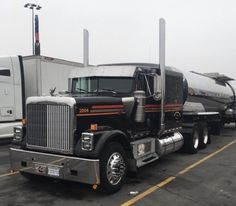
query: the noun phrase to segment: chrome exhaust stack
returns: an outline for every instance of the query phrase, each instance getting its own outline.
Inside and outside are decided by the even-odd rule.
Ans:
[[[88,30],[84,29],[83,34],[84,34],[83,39],[84,37],[83,43],[83,47],[84,45],[83,50],[83,61],[84,67],[87,67],[89,64],[89,34]]]
[[[161,111],[160,126],[160,130],[159,135],[160,137],[163,133],[165,129],[165,77],[166,79],[165,72],[165,21],[162,17],[159,21],[159,60],[161,75]]]

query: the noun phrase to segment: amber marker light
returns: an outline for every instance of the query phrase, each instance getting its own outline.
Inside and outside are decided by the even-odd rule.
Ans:
[[[92,186],[93,191],[94,190],[96,190],[98,186],[95,184]]]
[[[25,125],[27,124],[27,119],[22,119],[22,124]]]
[[[90,130],[95,131],[97,130],[98,125],[96,124],[91,124],[90,126]]]

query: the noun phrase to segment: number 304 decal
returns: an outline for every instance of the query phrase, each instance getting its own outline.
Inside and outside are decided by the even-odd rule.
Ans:
[[[89,111],[89,109],[87,108],[80,108],[79,111],[79,113],[88,113]]]

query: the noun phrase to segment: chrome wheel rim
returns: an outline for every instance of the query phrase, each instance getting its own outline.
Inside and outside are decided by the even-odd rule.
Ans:
[[[208,140],[208,132],[207,128],[205,128],[203,134],[203,143],[206,144],[207,144]]]
[[[115,185],[117,185],[122,179],[125,174],[126,166],[123,158],[121,154],[117,152],[114,152],[110,157],[107,163],[107,170],[106,175],[107,173],[107,178],[110,184]]]
[[[199,144],[199,137],[198,132],[194,132],[193,138],[194,148],[197,149]]]

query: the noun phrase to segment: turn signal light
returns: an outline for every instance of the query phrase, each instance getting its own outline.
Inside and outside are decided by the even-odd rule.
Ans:
[[[97,130],[98,125],[96,124],[91,124],[90,126],[90,130],[95,131]]]
[[[22,124],[25,125],[27,124],[27,119],[22,119]]]

